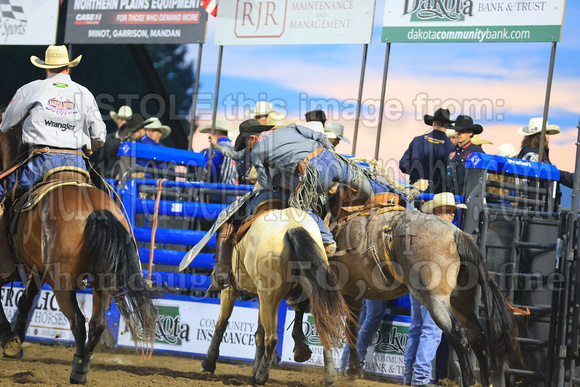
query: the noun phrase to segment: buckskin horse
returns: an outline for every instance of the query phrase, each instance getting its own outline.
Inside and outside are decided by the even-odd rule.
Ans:
[[[258,329],[256,333],[256,351],[251,379],[251,383],[263,384],[268,380],[269,372],[278,338],[276,333],[278,310],[281,301],[289,296],[298,300],[297,291],[310,299],[312,311],[319,336],[324,348],[328,350],[340,344],[340,339],[344,336],[345,320],[348,316],[347,309],[336,283],[336,279],[329,267],[318,227],[314,220],[303,211],[292,208],[281,210],[275,210],[264,213],[256,218],[246,233],[234,247],[232,262],[232,281],[230,287],[221,291],[221,307],[219,316],[208,352],[202,364],[202,371],[214,373],[219,355],[219,347],[233,309],[235,300],[241,292],[257,295],[259,303],[259,314]],[[332,385],[336,380],[337,373],[333,366],[331,355],[325,355],[325,366],[324,382]]]
[[[69,321],[76,345],[70,382],[76,384],[85,384],[93,352],[106,325],[105,310],[111,297],[124,318],[136,344],[152,345],[155,333],[156,309],[151,299],[140,265],[135,244],[128,225],[120,209],[108,194],[88,183],[88,177],[81,173],[65,171],[45,176],[46,181],[38,186],[22,206],[14,202],[13,209],[23,208],[19,212],[12,210],[11,216],[2,216],[3,227],[0,237],[0,286],[21,278],[15,265],[25,270],[28,278],[25,291],[18,304],[19,313],[14,333],[0,305],[0,334],[5,356],[21,356],[21,341],[25,339],[26,317],[36,294],[44,283],[51,286],[61,311]],[[85,286],[88,277],[92,280],[93,296],[92,316],[89,324],[88,343],[84,317],[77,302],[76,290]],[[1,153],[4,171],[17,161],[18,137],[0,132]],[[8,230],[8,221],[18,214],[20,218],[12,234]],[[7,244],[12,239],[14,255]]]

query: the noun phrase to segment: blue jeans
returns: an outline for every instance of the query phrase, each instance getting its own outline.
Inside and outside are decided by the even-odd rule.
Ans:
[[[441,340],[442,331],[435,323],[426,308],[412,296],[410,296],[411,304],[411,322],[405,354],[405,360],[404,383],[414,385],[422,385],[430,382],[431,368],[431,362],[435,357],[437,349]]]
[[[363,300],[363,306],[360,317],[359,322],[360,329],[358,334],[357,343],[357,353],[362,367],[363,366],[366,358],[369,346],[373,343],[373,339],[383,319],[386,309],[388,305],[388,301]],[[342,369],[346,369],[346,365],[350,355],[350,348],[347,343],[343,350],[341,361],[341,365]]]

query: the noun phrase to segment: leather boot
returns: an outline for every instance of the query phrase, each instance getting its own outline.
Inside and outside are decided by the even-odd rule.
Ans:
[[[234,226],[230,223],[225,223],[217,230],[215,262],[214,270],[210,277],[213,290],[222,290],[228,287],[230,283],[231,264]]]

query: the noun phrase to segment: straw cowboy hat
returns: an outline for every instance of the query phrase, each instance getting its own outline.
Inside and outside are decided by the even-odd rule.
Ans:
[[[324,127],[322,123],[318,121],[309,121],[311,122],[307,122],[304,126],[316,132],[324,133]]]
[[[277,111],[272,111],[274,112],[269,113],[267,119],[267,125],[272,125],[273,130],[284,127],[288,125],[294,124],[297,122],[295,121],[289,124],[286,123],[285,117],[282,113]]]
[[[447,206],[466,209],[468,207],[464,204],[456,204],[453,194],[448,192],[445,192],[434,195],[432,200],[425,203],[421,206],[421,211],[427,213],[433,213],[433,209],[438,207]]]
[[[67,48],[63,45],[59,46],[50,45],[47,49],[45,53],[45,59],[44,61],[39,58],[35,56],[31,56],[30,60],[33,65],[40,68],[49,69],[53,69],[63,67],[74,67],[78,65],[83,55],[80,55],[72,61],[69,60],[69,56]]]
[[[133,115],[133,111],[130,107],[125,105],[126,106],[121,106],[118,111],[119,112],[111,111],[110,113],[110,117],[114,120],[115,120],[119,117],[126,119],[130,119]]]
[[[150,123],[144,126],[145,129],[150,130],[160,130],[162,133],[161,139],[168,137],[171,132],[171,128],[170,127],[166,125],[162,125],[161,121],[156,117],[152,117],[148,120]]]
[[[434,116],[428,115],[424,115],[424,123],[429,126],[433,125],[433,121],[437,121],[443,123],[443,124],[447,123],[451,123],[456,122],[450,119],[450,111],[447,109],[438,108],[433,115]]]
[[[219,118],[216,118],[215,126],[215,130],[225,131],[226,132],[230,133],[236,130],[236,129],[229,125],[229,121],[222,117],[217,117]],[[211,124],[212,123],[201,126],[198,131],[200,133],[211,133]]]
[[[521,135],[528,136],[536,134],[541,132],[542,128],[543,117],[537,117],[530,119],[528,126],[522,127],[517,132]],[[550,125],[546,121],[546,134],[550,135],[554,135],[560,133],[560,127],[556,125]]]
[[[456,131],[453,129],[446,129],[446,134],[448,138],[454,138],[456,134]]]
[[[259,116],[266,116],[272,112],[274,111],[272,103],[265,101],[258,101],[253,109],[246,110],[245,113],[248,116],[256,117]]]
[[[343,141],[349,144],[350,144],[350,142],[348,138],[344,137],[344,126],[341,124],[337,122],[331,121],[326,122],[326,123],[324,127],[324,131],[328,138],[330,139],[334,138],[338,138]]]
[[[475,134],[471,137],[471,142],[476,145],[491,144],[493,144],[494,143],[490,141],[485,139],[480,138],[479,135]]]
[[[511,143],[508,143],[498,146],[496,153],[497,156],[508,157],[512,158],[516,157],[518,153],[514,147]]]

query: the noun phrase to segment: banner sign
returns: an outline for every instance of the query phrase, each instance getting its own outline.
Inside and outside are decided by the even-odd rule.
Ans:
[[[48,45],[56,43],[56,37],[59,6],[59,0],[0,0],[0,45]]]
[[[156,338],[154,346],[154,350],[161,350],[199,355],[205,355],[211,342],[220,310],[219,304],[186,301],[166,299],[157,299],[156,303],[159,309],[156,327]],[[254,334],[257,329],[258,309],[254,307],[235,306],[220,347],[220,356],[248,360],[253,360],[255,353],[255,343]],[[117,342],[119,346],[134,347],[131,335],[126,329],[125,322],[121,319],[119,327],[119,333]]]
[[[74,337],[70,329],[70,325],[68,320],[60,310],[54,293],[50,290],[41,290],[36,298],[36,310],[33,303],[33,310],[26,336],[35,339],[47,339],[59,342],[74,342]],[[24,291],[24,287],[11,287],[8,285],[0,288],[0,299],[8,321],[11,321],[17,309],[17,304]],[[87,332],[88,330],[88,323],[92,315],[92,291],[85,293],[77,292],[77,299],[80,308],[85,317]]]
[[[565,0],[537,1],[505,0],[447,0],[443,1],[423,0],[392,0],[385,2],[385,10],[383,22],[382,42],[555,42],[560,41],[565,5]]]
[[[347,44],[370,43],[374,16],[375,0],[332,0],[328,1],[306,0],[233,0],[219,2],[215,42],[216,45],[267,45],[290,44]]]
[[[404,355],[407,343],[410,320],[409,316],[386,315],[374,337],[368,350],[364,365],[364,370],[370,373],[386,376],[399,380],[404,374]],[[282,354],[282,362],[297,364],[313,365],[324,367],[323,348],[316,330],[313,317],[309,314],[304,314],[303,329],[306,337],[305,341],[312,351],[312,358],[304,363],[294,363],[292,331],[295,313],[289,309],[286,318]],[[341,363],[343,348],[342,344],[340,349],[333,350],[334,365],[338,368]]]
[[[205,42],[205,38],[207,19],[207,12],[200,6],[200,0],[69,0],[65,36],[65,42],[75,44],[177,44],[200,43]]]

